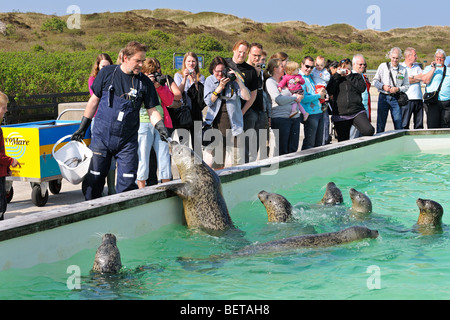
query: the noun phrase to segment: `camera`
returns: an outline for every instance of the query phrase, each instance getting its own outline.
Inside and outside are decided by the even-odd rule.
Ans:
[[[266,64],[262,64],[264,63],[256,65],[258,67],[262,69],[265,69],[266,68]]]
[[[228,72],[230,71],[225,71],[225,69],[222,73],[225,78],[229,78],[230,80],[231,81],[237,80],[236,79],[236,75],[233,73]]]
[[[151,74],[155,79],[155,81],[159,83],[161,86],[165,85],[167,80],[167,76],[165,75],[163,75],[157,72]]]
[[[189,75],[192,75],[194,73],[194,69],[188,69],[189,73]]]
[[[226,74],[226,78],[229,78],[231,82],[232,81],[236,80],[236,75],[233,73],[231,73],[227,72]]]

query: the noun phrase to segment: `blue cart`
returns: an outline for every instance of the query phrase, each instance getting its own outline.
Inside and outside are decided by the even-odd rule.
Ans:
[[[56,120],[42,121],[2,126],[5,145],[5,151],[7,155],[18,160],[20,165],[11,169],[11,176],[6,177],[7,182],[11,181],[29,181],[32,188],[32,193],[31,197],[33,202],[36,206],[44,206],[48,200],[48,188],[54,195],[60,192],[62,184],[62,175],[58,164],[53,157],[52,152],[53,147],[56,142],[63,137],[74,133],[79,127],[81,121],[75,121],[59,120],[61,113]],[[86,132],[85,141],[86,145],[90,144],[91,133],[90,129]],[[8,183],[10,187],[8,200],[11,200],[13,192],[12,183]],[[83,111],[83,109],[68,109],[63,112],[74,110]]]

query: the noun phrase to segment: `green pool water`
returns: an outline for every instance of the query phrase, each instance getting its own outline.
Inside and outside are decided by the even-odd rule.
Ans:
[[[246,234],[241,237],[234,234],[219,238],[178,225],[170,225],[136,239],[126,239],[117,234],[124,269],[119,275],[107,277],[90,274],[96,249],[84,250],[67,260],[49,264],[42,264],[26,269],[11,269],[0,272],[0,299],[235,299],[450,299],[450,254],[448,249],[450,240],[448,192],[450,188],[450,153],[434,153],[412,153],[388,157],[381,161],[373,162],[361,158],[361,166],[324,178],[313,179],[286,190],[265,190],[283,194],[295,207],[295,220],[290,223],[268,223],[264,208],[256,196],[229,210],[235,225]],[[212,255],[226,255],[248,243],[262,242],[306,233],[336,231],[353,225],[363,225],[379,231],[381,237],[334,247],[314,249],[299,249],[288,252],[236,258],[227,256],[221,259],[207,259]],[[412,229],[418,218],[419,211],[415,202],[418,197],[436,200],[444,207],[443,232],[425,235]],[[368,194],[373,204],[373,213],[365,219],[354,219],[347,209],[352,205],[348,193],[349,187]],[[317,206],[325,191],[325,184],[333,180],[344,194],[344,205],[335,207]],[[97,237],[100,245],[100,235],[91,235]]]

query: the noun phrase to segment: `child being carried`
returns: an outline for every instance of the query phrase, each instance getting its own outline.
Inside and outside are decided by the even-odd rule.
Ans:
[[[303,92],[302,85],[306,82],[303,78],[299,73],[300,66],[297,62],[293,61],[288,61],[285,68],[286,75],[284,75],[278,84],[278,88],[280,92],[285,86],[289,89],[292,94],[296,94],[303,95],[304,91]],[[292,105],[292,109],[289,117],[291,118],[297,115],[299,109],[303,116],[303,121],[306,121],[309,115],[305,110],[300,103],[294,102]]]
[[[322,89],[327,87],[327,85],[331,78],[331,75],[325,67],[325,59],[323,56],[319,56],[316,58],[315,67],[311,74],[311,76],[315,84],[315,93],[319,93]],[[329,99],[328,94],[325,99],[319,99],[319,102],[323,105],[325,104],[324,103],[329,101]]]

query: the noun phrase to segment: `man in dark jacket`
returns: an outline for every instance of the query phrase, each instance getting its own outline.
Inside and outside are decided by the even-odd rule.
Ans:
[[[372,136],[375,131],[368,118],[366,111],[362,102],[362,94],[367,89],[365,81],[362,75],[356,72],[352,72],[351,62],[349,58],[341,60],[337,71],[331,79],[327,87],[327,92],[332,96],[335,103],[335,109],[331,119],[334,123],[338,137],[338,141],[344,141],[349,139],[350,131],[353,124],[358,129],[363,136]]]

